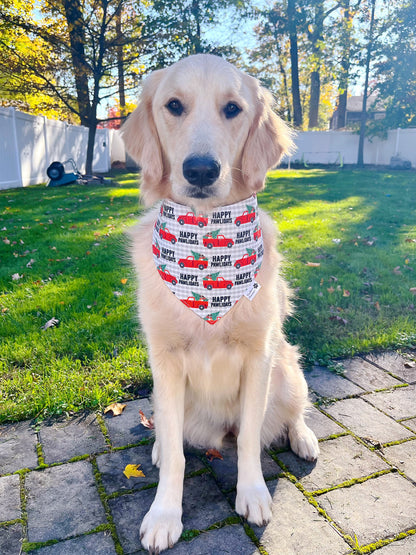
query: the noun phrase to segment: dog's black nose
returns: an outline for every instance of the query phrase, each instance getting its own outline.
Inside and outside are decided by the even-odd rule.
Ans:
[[[183,162],[183,175],[191,185],[202,187],[208,186],[213,184],[219,176],[221,168],[219,162],[208,156],[190,156]]]

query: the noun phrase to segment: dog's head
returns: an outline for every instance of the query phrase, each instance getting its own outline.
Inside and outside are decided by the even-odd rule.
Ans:
[[[243,73],[221,58],[210,55],[196,55],[184,59],[163,70],[155,71],[146,79],[139,105],[123,127],[123,136],[128,152],[142,167],[142,182],[141,193],[146,203],[150,204],[162,198],[170,198],[179,203],[197,205],[202,209],[229,203],[246,198],[263,187],[267,170],[277,164],[285,153],[289,152],[292,145],[291,134],[288,128],[272,110],[272,95],[261,87],[257,80]]]

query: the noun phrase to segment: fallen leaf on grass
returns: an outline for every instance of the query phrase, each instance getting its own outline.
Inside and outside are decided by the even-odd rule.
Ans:
[[[104,409],[104,414],[111,412],[113,413],[113,416],[117,416],[121,414],[124,410],[126,406],[126,404],[116,402],[111,404]]]
[[[215,449],[210,449],[206,451],[205,455],[209,461],[210,462],[217,458],[218,459],[223,460],[223,457],[219,451]]]
[[[51,327],[57,326],[59,324],[59,320],[57,318],[53,317],[44,324],[45,325],[40,328],[45,331],[47,329]]]
[[[140,421],[140,423],[145,427],[149,429],[154,429],[154,423],[153,416],[150,417],[150,419],[148,419],[141,409],[140,411],[139,409]]]
[[[377,300],[374,304],[375,307],[377,311],[380,311],[380,305],[378,301]]]
[[[128,279],[127,278],[123,278],[122,277],[121,282],[123,285],[127,283]]]
[[[145,476],[142,470],[139,470],[140,464],[127,464],[123,472],[124,475],[129,479],[132,477],[145,477]]]
[[[402,272],[400,270],[400,266],[396,266],[393,270],[393,273],[396,275],[402,275]]]
[[[16,281],[22,278],[23,276],[24,275],[19,275],[19,273],[16,273],[11,276],[13,281]]]
[[[343,290],[343,297],[349,297],[350,295],[350,291],[348,290]]]
[[[416,239],[412,238],[406,238],[405,241],[410,243],[414,242],[412,243],[416,243]]]
[[[348,320],[345,319],[337,315],[333,316],[330,316],[329,320],[336,321],[344,325],[344,326],[348,324]]]
[[[414,295],[416,295],[416,287],[413,287],[408,290]]]
[[[320,265],[320,263],[312,262],[308,262],[307,261],[306,266],[313,267],[319,267]]]

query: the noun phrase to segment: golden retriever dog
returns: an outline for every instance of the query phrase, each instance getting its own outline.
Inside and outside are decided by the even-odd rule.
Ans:
[[[283,436],[288,437],[292,451],[306,460],[315,460],[319,454],[318,441],[303,419],[308,404],[306,383],[299,365],[297,349],[286,341],[282,331],[283,321],[290,312],[289,291],[279,272],[280,257],[276,251],[276,229],[270,217],[256,208],[261,230],[263,249],[247,249],[243,264],[262,255],[262,263],[255,276],[257,290],[254,296],[244,294],[216,321],[198,316],[208,302],[204,295],[194,295],[201,305],[193,309],[174,293],[171,274],[162,279],[163,268],[157,266],[153,256],[159,256],[160,245],[154,241],[155,228],[161,243],[163,225],[157,223],[165,202],[176,207],[204,228],[209,215],[225,213],[222,208],[251,202],[263,187],[267,170],[275,166],[292,147],[291,133],[272,110],[272,97],[258,82],[219,57],[199,54],[184,59],[165,69],[155,71],[146,79],[139,104],[123,127],[123,137],[128,151],[141,167],[141,195],[148,207],[154,205],[131,231],[133,261],[137,270],[139,315],[148,345],[154,384],[153,399],[155,439],[151,461],[160,467],[160,478],[155,498],[142,523],[140,533],[143,546],[152,553],[158,553],[176,543],[182,531],[182,501],[185,460],[184,443],[198,447],[219,449],[225,435],[231,432],[237,437],[238,471],[235,511],[257,526],[267,523],[271,516],[272,500],[263,477],[260,460],[262,447]],[[233,243],[216,250],[223,236],[217,230],[204,238],[204,256],[198,254],[202,273],[208,273],[208,251],[220,251],[225,258]],[[204,292],[221,285],[231,290],[232,285],[218,277],[218,272],[204,277]],[[228,224],[241,230],[255,213],[251,209]],[[214,291],[216,303],[226,298],[224,290]],[[172,233],[167,239],[175,243]]]

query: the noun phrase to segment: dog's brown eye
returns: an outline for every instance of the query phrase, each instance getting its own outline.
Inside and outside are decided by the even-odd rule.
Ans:
[[[229,119],[236,117],[242,110],[236,103],[230,102],[223,109],[226,118]]]
[[[176,116],[181,116],[184,110],[184,108],[182,104],[179,100],[175,99],[171,99],[166,105],[167,110],[168,109],[170,113]]]

